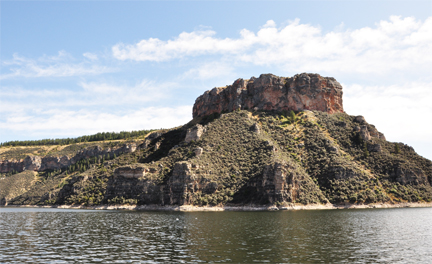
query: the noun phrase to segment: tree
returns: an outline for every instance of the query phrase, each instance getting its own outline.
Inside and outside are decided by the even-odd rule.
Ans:
[[[367,143],[365,142],[364,142],[363,149],[363,153],[365,158],[366,158],[370,155],[369,154],[367,147]]]
[[[394,150],[396,154],[399,154],[400,153],[400,149],[398,144],[395,144],[395,146]]]
[[[289,119],[292,121],[290,122],[295,122],[296,116],[293,110],[290,110],[289,113]]]

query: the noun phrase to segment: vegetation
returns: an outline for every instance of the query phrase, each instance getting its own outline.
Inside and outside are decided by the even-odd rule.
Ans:
[[[182,204],[205,205],[240,204],[264,204],[287,205],[293,203],[309,204],[313,203],[356,204],[412,202],[430,202],[432,198],[432,162],[418,155],[411,147],[400,143],[388,142],[375,136],[369,141],[363,140],[355,128],[359,125],[353,117],[344,113],[332,114],[306,111],[302,112],[287,111],[280,113],[247,111],[243,110],[196,119],[181,127],[160,131],[144,142],[135,152],[117,155],[86,157],[69,166],[59,170],[39,172],[26,187],[26,192],[0,193],[0,200],[8,194],[9,204],[72,204],[79,205],[124,204],[136,205],[149,204]],[[115,142],[71,144],[50,153],[70,153],[98,145],[104,148],[117,146]],[[205,131],[200,139],[186,143],[184,139],[188,129],[197,124],[205,125]],[[117,168],[146,168],[143,176],[124,176],[115,173]],[[3,190],[12,190],[21,173],[4,178],[10,187],[6,187],[0,182]],[[366,124],[371,134],[378,133],[372,125]],[[202,148],[202,154],[196,155],[196,148]],[[182,162],[190,167],[181,167]]]
[[[26,146],[59,145],[67,145],[85,142],[104,141],[119,140],[136,138],[141,137],[146,135],[150,132],[155,130],[140,130],[138,131],[133,131],[129,132],[127,131],[123,131],[118,133],[114,132],[101,132],[93,135],[83,136],[75,138],[55,139],[28,140],[22,141],[11,141],[0,143],[0,147],[13,146]]]

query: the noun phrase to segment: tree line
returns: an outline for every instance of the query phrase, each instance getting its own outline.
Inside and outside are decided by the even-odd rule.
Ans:
[[[96,134],[92,135],[87,135],[75,138],[52,139],[30,140],[19,141],[19,140],[0,143],[0,147],[7,146],[30,146],[53,145],[67,145],[77,143],[99,141],[105,141],[125,139],[129,139],[134,138],[145,135],[154,130],[139,130],[137,131],[132,131],[130,132],[124,131],[116,133],[117,132],[100,132]]]

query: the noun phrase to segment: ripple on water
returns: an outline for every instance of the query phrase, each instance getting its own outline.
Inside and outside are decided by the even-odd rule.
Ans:
[[[300,211],[294,212],[151,212],[107,211],[90,211],[47,209],[0,208],[0,262],[13,263],[68,263],[73,262],[94,263],[101,262],[105,263],[206,262],[293,262],[300,263],[304,262],[403,263],[423,263],[432,262],[432,258],[429,252],[432,247],[432,229],[430,223],[432,216],[432,208],[377,209],[373,210]]]

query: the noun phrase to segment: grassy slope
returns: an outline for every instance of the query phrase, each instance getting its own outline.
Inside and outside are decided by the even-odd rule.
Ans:
[[[32,185],[34,185],[37,179],[37,173],[32,171],[26,171],[7,177],[0,177],[0,201],[4,198],[10,200],[20,195],[26,193],[30,189]]]

